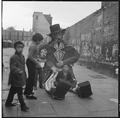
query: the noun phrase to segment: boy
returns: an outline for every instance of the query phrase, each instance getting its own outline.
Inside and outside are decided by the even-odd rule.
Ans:
[[[56,78],[56,80],[54,84],[55,84],[56,88],[56,90],[53,90],[52,96],[54,99],[61,100],[65,99],[65,95],[70,89],[71,88],[75,86],[76,84],[76,80],[73,80],[72,76],[70,72],[70,68],[69,70],[70,67],[68,65],[64,65],[63,68],[63,70],[59,72]]]
[[[66,83],[72,87],[74,87],[76,83],[76,79],[73,79],[71,73],[70,67],[68,65],[64,65],[63,68],[63,70],[58,73],[58,77],[57,75],[56,81],[60,81],[61,79],[65,82],[66,80]]]
[[[15,94],[17,93],[19,101],[21,106],[21,110],[26,112],[29,108],[26,105],[23,98],[23,88],[22,88],[26,83],[26,79],[25,64],[25,59],[22,53],[23,52],[24,44],[20,41],[18,41],[14,43],[15,54],[10,58],[10,67],[9,80],[8,85],[11,85],[11,87],[6,101],[5,106],[7,107],[11,107],[16,105],[12,103],[13,99]]]
[[[39,74],[35,71],[39,70],[41,75],[41,67],[40,67],[37,59],[39,54],[38,53],[39,46],[41,45],[41,41],[43,40],[43,36],[39,33],[35,33],[37,34],[34,34],[32,38],[32,42],[29,48],[28,57],[26,61],[26,63],[28,70],[28,78],[26,83],[26,87],[24,92],[24,96],[25,95],[27,99],[37,99],[36,95],[35,97],[34,94],[33,90],[36,89],[36,83],[37,85],[36,76]],[[40,77],[42,80],[41,76],[40,74]]]

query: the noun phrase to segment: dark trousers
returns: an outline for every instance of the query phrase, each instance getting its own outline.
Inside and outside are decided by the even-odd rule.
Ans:
[[[33,88],[33,87],[35,84],[35,80],[36,68],[34,63],[29,59],[27,59],[26,63],[28,70],[28,78],[26,82],[26,87],[24,93],[24,94],[28,95],[32,94]]]
[[[37,80],[39,80],[39,87],[42,87],[42,83],[44,78],[43,79],[44,76],[43,75],[42,68],[37,68],[36,71],[36,75],[35,73],[36,77],[35,76],[36,85],[35,85],[37,88]]]
[[[21,87],[15,87],[11,86],[8,96],[6,102],[6,103],[10,104],[8,103],[12,103],[13,99],[15,94],[17,93],[19,102],[20,102],[21,106],[24,106],[25,104],[23,97],[23,88]]]
[[[74,74],[73,69],[71,65],[68,65],[70,69],[69,71],[71,74],[72,78],[76,79],[74,78],[76,78]]]

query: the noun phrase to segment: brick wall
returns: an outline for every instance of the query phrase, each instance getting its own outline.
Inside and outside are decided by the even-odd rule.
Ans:
[[[117,50],[118,46],[117,47],[118,37],[118,3],[114,1],[112,5],[111,2],[107,2],[106,4],[104,2],[104,4],[100,9],[95,12],[77,23],[66,29],[66,32],[64,36],[64,40],[65,40],[70,44],[71,44],[77,49],[81,56],[81,58],[85,58],[89,60],[91,59],[92,60],[104,61],[108,59],[110,60],[113,59],[108,56],[111,52],[113,57],[114,56],[113,52],[115,52],[114,50]],[[105,53],[104,55],[104,52],[106,50],[107,50]],[[108,3],[111,5],[107,5]],[[115,45],[112,45],[113,43]],[[111,47],[112,46],[112,49]],[[114,49],[113,48],[114,46]],[[107,49],[104,49],[105,48]]]

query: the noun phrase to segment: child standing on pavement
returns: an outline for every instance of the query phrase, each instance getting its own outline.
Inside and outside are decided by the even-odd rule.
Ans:
[[[16,105],[12,103],[13,99],[15,94],[17,93],[19,101],[21,106],[21,110],[23,111],[27,111],[29,109],[26,105],[24,101],[23,94],[23,87],[26,83],[26,79],[25,64],[25,59],[22,53],[23,52],[24,44],[20,41],[18,41],[14,43],[15,53],[10,59],[10,69],[9,78],[8,85],[11,85],[11,87],[9,91],[9,92],[5,105],[7,107],[11,107]]]

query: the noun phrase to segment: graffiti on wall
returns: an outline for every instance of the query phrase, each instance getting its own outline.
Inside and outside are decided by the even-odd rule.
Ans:
[[[91,33],[87,33],[85,34],[81,34],[81,51],[82,49],[81,53],[83,53],[80,55],[85,56],[90,56],[90,54],[91,54],[89,49],[90,45],[91,37]]]
[[[101,45],[95,44],[92,48],[92,56],[91,54],[92,60],[99,61],[101,60]]]
[[[91,39],[91,33],[84,33],[86,34],[81,34],[81,41],[90,41]]]
[[[102,25],[103,21],[102,23],[103,19],[103,14],[100,14],[98,17],[97,16],[95,21],[97,22],[94,22],[94,27],[96,31],[100,30],[102,27]]]
[[[102,48],[101,52],[104,59],[105,60],[113,61],[117,61],[118,53],[118,44],[113,41],[115,40],[109,40],[111,41],[106,41],[102,44]]]
[[[104,27],[104,37],[110,36],[114,34],[114,26],[112,25],[106,25],[108,26]]]
[[[113,61],[118,61],[118,44],[114,44],[113,47],[112,53],[112,57]]]

